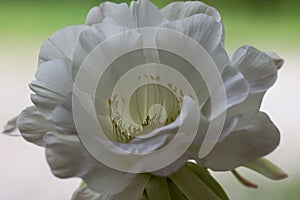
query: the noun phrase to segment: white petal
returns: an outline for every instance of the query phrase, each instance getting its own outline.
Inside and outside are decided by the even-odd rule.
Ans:
[[[135,177],[135,178],[127,188],[121,192],[117,194],[112,197],[112,200],[122,200],[126,199],[135,200],[140,200],[147,183],[149,182],[150,176],[151,175],[145,174],[140,174]]]
[[[276,148],[279,143],[280,137],[278,130],[265,113],[260,112],[255,119],[248,124],[243,130],[235,131],[233,132],[221,142],[217,144],[204,160],[204,165],[209,168],[218,171],[231,170],[237,167],[255,160],[271,152]]]
[[[37,108],[33,106],[25,109],[20,115],[17,120],[17,126],[21,133],[24,139],[40,146],[43,146],[43,138],[47,131],[54,131],[55,129],[54,125],[50,122],[45,119],[37,109]]]
[[[239,120],[238,116],[234,116],[232,117],[227,117],[225,121],[223,129],[219,139],[218,142],[220,142],[229,135],[230,135],[238,123],[238,118]]]
[[[140,154],[148,154],[154,151],[164,147],[166,145],[174,138],[175,134],[186,134],[185,131],[187,132],[191,130],[181,129],[182,132],[178,132],[178,129],[183,126],[188,127],[193,127],[190,125],[197,117],[193,116],[192,112],[198,111],[197,104],[189,97],[185,97],[183,103],[182,110],[181,108],[180,114],[174,122],[166,126],[159,128],[155,130],[150,133],[141,136],[127,144],[119,145],[118,146],[129,152],[139,153]],[[161,176],[167,176],[175,172],[186,163],[187,160],[192,157],[190,152],[188,151],[181,155],[178,159],[167,166],[152,173]],[[177,149],[181,147],[174,147],[174,151],[178,151]],[[134,164],[139,165],[139,162]],[[196,115],[200,115],[197,112]],[[184,139],[182,142],[185,143]],[[143,160],[140,161],[143,162]]]
[[[260,109],[262,100],[265,93],[266,92],[262,92],[262,93],[249,94],[247,98],[241,103],[233,106],[226,111],[226,116],[229,117],[235,116],[239,116],[239,120],[237,125],[236,126],[236,130],[238,130],[242,128],[255,118],[258,113]]]
[[[95,31],[99,38],[106,39],[113,36],[113,35],[118,34],[125,31],[129,30],[129,28],[124,27],[111,24],[103,23],[99,24],[97,24],[92,26],[92,29]]]
[[[56,59],[51,61],[44,63],[39,67],[36,73],[36,80],[31,83],[30,86],[31,90],[36,93],[31,96],[32,101],[39,109],[44,110],[49,110],[50,113],[55,108],[58,103],[62,100],[71,92],[73,88],[72,69],[72,61],[65,59]]]
[[[155,5],[148,0],[140,0],[136,2],[134,1],[131,2],[130,9],[135,20],[134,20],[136,24],[135,25],[136,28],[151,27],[159,27],[168,22],[169,20],[166,19]]]
[[[100,83],[96,82],[99,78],[99,74],[105,67],[109,65],[114,69],[119,69],[110,72],[112,72],[111,76],[106,78],[107,82],[104,83],[109,86],[116,80],[112,80],[124,72],[121,72],[127,69],[123,66],[133,67],[129,64],[135,63],[137,61],[130,59],[126,58],[122,59],[118,59],[114,62],[116,54],[118,57],[129,49],[137,49],[142,47],[143,41],[141,36],[138,32],[130,31],[116,36],[112,39],[106,40],[96,47],[88,56],[80,69],[80,75],[77,74],[76,79],[76,83],[81,90],[85,91],[89,91],[90,94],[94,93],[94,88]],[[97,29],[102,26],[95,26],[95,29],[105,34],[110,30],[106,29],[112,26],[102,29]],[[122,30],[120,29],[114,29],[113,31]],[[102,93],[109,93],[107,90]],[[107,99],[111,97],[109,96]]]
[[[89,26],[79,25],[77,26],[73,26],[67,27],[58,31],[52,35],[49,39],[44,42],[41,47],[39,57],[39,65],[43,63],[44,62],[60,58],[67,58],[72,59],[74,50],[75,50],[77,44],[78,38],[80,33],[88,27]]]
[[[277,55],[276,53],[272,52],[265,52],[273,61],[275,65],[277,68],[278,69],[280,69],[284,63],[284,60]]]
[[[222,73],[222,81],[224,82],[219,83],[210,98],[213,98],[217,100],[216,106],[213,108],[211,108],[211,101],[209,100],[203,108],[202,111],[206,116],[209,116],[209,119],[213,119],[217,117],[224,112],[230,108],[243,102],[248,96],[249,90],[249,86],[247,81],[244,77],[239,71],[239,70],[234,67],[228,65],[224,69]],[[222,90],[222,84],[225,89],[225,95],[223,94],[224,90]],[[224,101],[224,98],[226,98],[226,101]]]
[[[71,200],[111,200],[111,195],[103,195],[99,193],[97,193],[91,190],[86,186],[88,185],[84,185],[79,188],[73,193],[72,198]]]
[[[56,129],[60,132],[66,134],[72,134],[76,133],[76,128],[73,120],[72,109],[72,94],[70,94],[59,104],[57,105],[52,114],[52,120],[55,125]]]
[[[221,21],[221,19],[220,15],[216,9],[205,4],[201,2],[174,2],[169,4],[165,7],[161,9],[162,14],[170,20],[176,20],[181,19],[192,16],[192,15],[201,14],[206,14],[213,17],[217,21]]]
[[[81,66],[82,63],[89,53],[100,43],[106,39],[113,36],[113,35],[118,34],[127,30],[127,28],[114,25],[112,24],[102,23],[100,24],[96,24],[91,27],[91,28],[81,32],[80,36],[79,37],[78,44],[74,52],[73,57],[73,61],[76,66],[77,67]],[[74,69],[77,70],[79,69]]]
[[[100,6],[96,6],[92,8],[87,15],[85,24],[90,25],[100,23],[103,21],[104,17],[104,15],[102,11]]]
[[[275,64],[269,56],[262,52],[250,46],[243,46],[234,51],[231,56],[231,64],[237,67],[250,84],[250,92],[253,93],[261,92],[265,91],[272,86],[275,82],[277,78],[277,69]]]
[[[209,126],[213,126],[215,124],[220,123],[220,121],[223,116],[220,116],[210,121],[202,114],[198,132],[197,136],[194,141],[193,148],[192,147],[193,158],[197,160],[198,158],[198,156],[194,156],[195,155],[199,153],[200,147],[204,141],[204,137],[206,136],[208,129]],[[229,116],[231,117],[226,116],[225,122],[224,122],[221,133],[218,139],[218,142],[222,141],[222,140],[230,134],[235,128],[238,122],[238,116]],[[215,138],[213,137],[209,140],[214,140]],[[211,143],[214,143],[214,141],[211,141]]]
[[[130,11],[130,10],[127,4],[125,3],[117,4],[109,2],[104,2],[106,3],[102,3],[99,7],[105,17],[103,21],[103,22],[113,24],[118,26],[122,26],[127,27],[134,28],[134,17]]]
[[[91,29],[89,29],[84,31],[80,34],[78,44],[74,52],[73,57],[73,65],[74,63],[73,70],[73,74],[74,79],[77,72],[82,63],[89,53],[102,41],[103,41],[103,38],[100,37],[102,36],[97,34]]]
[[[41,65],[38,69],[35,76],[37,81],[33,83],[35,83],[45,87],[46,88],[63,96],[65,96],[70,93],[71,90],[72,92],[73,84],[72,73],[71,69],[72,67],[72,63],[70,60],[66,59],[56,59],[49,62],[47,62]]]
[[[113,195],[105,195],[97,193],[89,189],[86,185],[81,187],[76,191],[75,192],[72,197],[72,200],[122,200],[126,199],[135,200],[140,200],[147,183],[148,183],[150,176],[151,175],[143,174],[139,174],[131,183],[128,187],[121,192],[112,196]]]
[[[173,29],[180,32],[192,38],[202,45],[212,58],[220,70],[221,72],[225,66],[229,63],[229,59],[227,54],[223,47],[224,39],[223,32],[223,28],[222,24],[214,20],[214,18],[207,15],[202,14],[198,14],[181,20],[172,21],[162,27]]]
[[[236,68],[229,66],[227,66],[222,73],[223,82],[226,92],[226,94],[227,108],[232,107],[232,106],[242,102],[247,98],[249,90],[249,86],[247,82],[243,76]]]
[[[2,133],[7,134],[5,135],[15,136],[19,136],[21,135],[18,129],[17,130],[16,122],[18,117],[14,117],[13,119],[9,120],[5,126],[4,127]]]
[[[169,176],[178,171],[181,167],[185,165],[189,159],[192,159],[196,157],[198,153],[198,151],[191,151],[189,150],[186,152],[179,158],[171,164],[162,169],[152,172],[150,173],[156,176],[160,176],[165,177]],[[199,147],[198,150],[200,147],[199,145]]]
[[[87,183],[88,187],[95,191],[105,195],[109,195],[118,193],[122,191],[129,185],[136,175],[120,172],[116,170],[110,168],[102,164],[93,158],[85,149],[81,144],[81,143],[77,135],[62,135],[58,133],[49,132],[45,135],[44,139],[46,147],[46,157],[49,164],[53,173],[58,177],[62,178],[77,177],[81,177]]]
[[[129,9],[126,3],[117,4],[109,2],[102,3],[99,7],[94,7],[89,13],[87,17],[86,24],[91,25],[97,23],[103,22],[120,26],[134,28],[151,27],[155,27],[160,26],[168,21],[160,12],[154,4],[147,0],[140,0],[136,2],[132,1]]]

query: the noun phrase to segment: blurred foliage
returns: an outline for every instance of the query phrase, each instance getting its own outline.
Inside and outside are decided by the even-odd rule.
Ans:
[[[298,10],[300,6],[300,0],[287,0],[283,1],[275,0],[203,0],[206,4],[216,7],[220,12],[225,25],[226,37],[226,44],[229,44],[229,50],[242,44],[246,41],[251,45],[255,45],[261,48],[274,46],[291,46],[298,47],[300,44],[300,39],[298,35],[300,28],[299,24],[300,14]],[[80,24],[84,23],[86,15],[90,8],[99,4],[104,1],[98,0],[6,0],[0,0],[0,42],[7,42],[7,38],[13,38],[19,41],[22,36],[28,40],[30,37],[39,42],[47,37],[57,30],[69,25]],[[158,7],[162,7],[171,2],[171,0],[152,0]],[[129,3],[129,0],[115,0],[116,3],[125,2]]]

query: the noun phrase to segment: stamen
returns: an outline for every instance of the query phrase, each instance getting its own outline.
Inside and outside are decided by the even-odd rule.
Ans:
[[[175,121],[180,112],[181,105],[183,100],[184,92],[178,87],[168,83],[168,88],[165,88],[159,84],[152,83],[160,81],[160,76],[155,76],[146,74],[142,76],[138,76],[138,85],[142,78],[146,78],[148,80],[152,80],[152,82],[149,82],[149,86],[142,85],[139,94],[137,93],[133,94],[135,99],[136,107],[134,110],[137,121],[132,121],[131,118],[128,122],[125,118],[125,106],[129,106],[126,103],[127,99],[122,98],[124,97],[119,98],[117,94],[114,94],[111,99],[108,99],[109,111],[111,123],[112,123],[113,137],[115,141],[123,143],[128,143],[137,136],[149,133],[155,129],[168,125]],[[167,105],[166,106],[166,102],[171,104]],[[140,88],[141,87],[137,87],[137,91]],[[138,100],[138,97],[143,98]],[[117,111],[120,110],[121,114]],[[143,105],[139,105],[140,102]]]

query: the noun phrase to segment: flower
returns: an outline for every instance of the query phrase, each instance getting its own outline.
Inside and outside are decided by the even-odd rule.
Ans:
[[[185,186],[179,184],[183,178],[181,173],[189,173],[189,169],[183,167],[189,159],[194,159],[199,166],[218,171],[227,171],[243,165],[248,166],[261,173],[266,174],[262,168],[267,166],[258,160],[276,148],[280,141],[279,131],[266,114],[259,111],[261,102],[265,92],[276,82],[277,70],[283,65],[283,60],[274,53],[265,53],[250,46],[240,47],[229,56],[224,49],[224,30],[220,15],[215,9],[200,2],[174,2],[160,10],[147,0],[140,0],[129,5],[106,2],[94,8],[88,13],[85,25],[70,26],[58,31],[42,44],[40,52],[36,79],[29,86],[34,93],[30,96],[34,105],[25,109],[17,119],[17,127],[27,141],[45,147],[47,160],[54,175],[61,178],[80,177],[88,184],[78,190],[74,198],[84,199],[140,199],[149,180],[156,183],[167,184],[152,177],[148,173],[171,178],[183,192]],[[149,27],[175,31],[187,36],[202,46],[210,62],[216,66],[217,73],[212,77],[220,76],[223,83],[215,82],[212,94],[204,85],[203,79],[181,60],[166,59],[169,55],[161,51],[138,51],[141,46],[142,30],[151,32]],[[148,64],[157,60],[157,54],[163,59],[169,60],[172,66],[183,64],[175,69],[190,79],[191,88],[180,84],[180,75],[173,78],[167,87],[161,85],[171,71],[165,71],[160,74],[145,73],[140,76],[135,76],[136,80],[126,77],[125,72],[136,73],[125,68],[146,57]],[[183,145],[190,140],[191,145],[173,162],[167,164],[167,157],[159,157],[161,166],[154,170],[143,170],[151,165],[151,161],[145,164],[147,155],[159,150],[164,154],[164,149],[174,138],[179,129]],[[211,124],[217,123],[225,116],[224,125],[213,149],[204,156],[199,158],[200,149],[211,141],[204,138]],[[100,66],[104,63],[101,52],[107,57],[121,52],[129,47],[138,49],[134,53],[121,58],[106,68]],[[99,139],[97,129],[92,128],[91,106],[95,110],[95,114],[106,136],[112,142],[108,144]],[[129,163],[128,172],[114,168],[107,163],[114,162],[126,163],[131,154],[141,155],[136,162]],[[159,38],[160,29],[156,29],[156,43],[173,45],[180,50],[184,46],[177,46],[180,42],[171,37]],[[121,155],[120,160],[110,156],[106,164],[99,161],[98,156],[107,156],[104,152],[114,147],[118,146],[117,154]],[[139,84],[128,98],[124,98],[129,92],[121,88],[132,80]],[[90,96],[91,83],[95,79],[100,79],[91,102],[85,95]],[[223,101],[221,88],[225,88],[226,102],[222,107]],[[129,109],[129,114],[122,112],[125,107]],[[132,169],[141,170],[141,173],[133,173]],[[279,170],[275,172],[267,175],[272,178]],[[214,193],[206,193],[217,199]],[[122,34],[123,38],[111,37]],[[155,69],[163,70],[156,64]],[[175,153],[177,148],[184,146],[174,146]],[[104,78],[99,77],[100,70]],[[195,138],[190,136],[195,132]],[[8,129],[12,129],[11,122]],[[192,52],[197,56],[198,52]],[[134,189],[135,193],[130,192]]]

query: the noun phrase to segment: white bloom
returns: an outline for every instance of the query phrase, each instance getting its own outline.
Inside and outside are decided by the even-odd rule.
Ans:
[[[110,199],[113,194],[115,199],[139,199],[150,176],[143,174],[134,174],[118,171],[108,167],[97,160],[87,151],[80,141],[77,132],[73,119],[72,108],[72,94],[75,75],[86,58],[97,45],[114,35],[134,28],[153,27],[161,27],[178,31],[192,38],[204,47],[218,68],[224,82],[227,103],[225,109],[221,107],[210,112],[210,102],[207,98],[200,112],[194,116],[201,116],[201,122],[196,139],[190,149],[175,162],[163,169],[152,173],[161,175],[168,176],[185,164],[188,159],[195,159],[200,166],[207,167],[214,170],[231,170],[237,167],[258,159],[274,150],[279,142],[279,132],[266,114],[259,111],[261,102],[265,92],[275,83],[277,76],[277,70],[283,64],[281,59],[274,53],[264,53],[250,46],[240,47],[229,56],[224,49],[224,30],[219,13],[213,8],[199,2],[178,2],[172,3],[159,11],[149,0],[141,0],[131,3],[130,8],[125,4],[116,4],[107,2],[91,9],[87,17],[85,25],[71,26],[58,31],[42,44],[39,57],[39,66],[36,73],[36,79],[29,86],[34,93],[31,98],[34,105],[24,110],[18,118],[17,125],[23,137],[30,142],[45,147],[47,160],[54,174],[60,178],[80,177],[86,182],[89,188],[109,196],[81,197],[88,199]],[[162,148],[174,137],[167,132],[173,132],[184,123],[193,122],[192,111],[199,109],[191,102],[191,98],[185,98],[172,111],[167,111],[164,123],[154,116],[140,121],[147,124],[138,133],[143,135],[165,126],[167,131],[145,139],[135,138],[133,129],[124,125],[119,125],[122,121],[112,121],[117,128],[114,134],[119,136],[125,131],[129,131],[118,142],[129,142],[129,144],[117,144],[121,147],[140,152],[149,152]],[[208,125],[219,118],[226,111],[225,124],[219,140],[211,152],[204,159],[199,159],[198,154]],[[167,108],[172,99],[167,95],[159,99],[169,98],[162,105]],[[130,191],[132,186],[138,186],[135,198]],[[181,117],[186,114],[184,120],[178,123],[175,117]],[[124,45],[132,45],[135,41],[124,41]],[[121,116],[115,112],[113,118],[118,120]],[[87,195],[82,188],[79,195]],[[146,95],[144,100],[138,101],[145,101],[152,98]],[[110,102],[113,111],[114,102]]]

